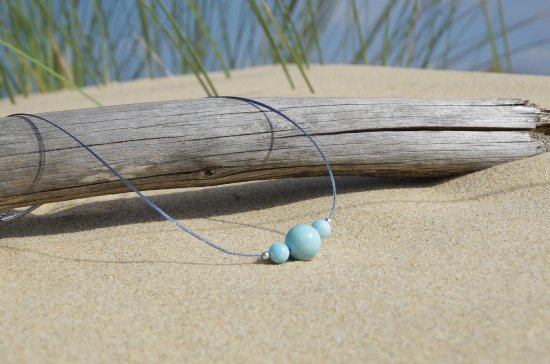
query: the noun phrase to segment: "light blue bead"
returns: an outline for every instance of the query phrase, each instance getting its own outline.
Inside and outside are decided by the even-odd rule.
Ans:
[[[323,219],[319,219],[321,220],[316,220],[312,225],[318,232],[321,238],[325,238],[331,234],[331,226],[329,222]]]
[[[269,253],[271,261],[277,264],[280,264],[285,262],[288,260],[290,252],[289,253],[289,248],[284,244],[279,242],[275,242],[269,249]]]
[[[294,259],[301,260],[310,260],[319,252],[321,244],[321,238],[317,230],[309,225],[299,224],[290,229],[286,236],[286,244],[290,250],[290,254]]]

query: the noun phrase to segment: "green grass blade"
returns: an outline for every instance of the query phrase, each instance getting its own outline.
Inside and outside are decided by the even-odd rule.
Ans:
[[[382,59],[381,61],[382,65],[387,65],[388,60],[391,47],[390,40],[390,30],[391,12],[387,12],[385,17],[384,26],[384,43],[383,48]]]
[[[315,92],[311,83],[305,72],[303,65],[299,56],[295,53],[293,49],[290,45],[284,33],[281,28],[279,23],[271,11],[266,1],[262,0],[263,5],[266,13],[278,32],[282,45],[286,48],[291,55],[292,58],[295,62],[297,66],[311,93]]]
[[[502,68],[499,57],[499,54],[493,29],[492,22],[491,18],[489,13],[488,0],[480,0],[483,12],[486,22],[489,40],[493,57],[493,63],[494,71],[501,72]]]
[[[94,3],[94,15],[96,15],[99,23],[100,24],[98,28],[99,34],[99,47],[101,55],[101,63],[103,67],[103,83],[107,84],[111,79],[109,60],[108,51],[108,35],[107,37],[108,24],[104,20],[100,10],[101,6],[100,0],[96,0]]]
[[[480,40],[461,49],[457,50],[457,54],[453,54],[449,63],[449,66],[452,66],[467,56],[478,50],[481,47],[485,46],[488,40],[488,37],[485,37]],[[508,35],[515,31],[526,27],[536,22],[544,19],[550,17],[550,11],[546,11],[525,18],[509,26],[506,30]],[[499,39],[502,35],[502,31],[494,35],[495,39]]]
[[[353,20],[354,24],[357,34],[357,38],[359,42],[359,44],[364,44],[363,33],[361,26],[359,12],[357,5],[356,0],[352,0],[352,6]],[[365,52],[360,55],[361,60],[363,64],[368,64],[368,59],[367,50],[365,50]]]
[[[226,77],[230,79],[230,74],[222,55],[216,43],[212,37],[211,33],[208,26],[204,20],[203,16],[202,16],[196,3],[192,0],[188,0],[188,5],[192,11],[202,32],[203,32],[208,42],[211,46],[214,52],[215,56],[219,63]]]
[[[8,54],[7,55],[5,51],[2,55],[1,59],[7,63],[0,62],[4,66],[6,73],[5,75],[9,85],[15,94],[24,93],[24,86],[19,83],[21,79],[20,75],[20,65],[17,56],[12,54]],[[10,72],[6,72],[9,68]]]
[[[152,58],[155,63],[163,72],[166,76],[172,76],[172,75],[171,71],[167,68],[162,59],[154,50],[151,50]],[[147,45],[144,40],[140,37],[136,35],[136,39],[143,49],[147,48]]]
[[[382,12],[376,21],[372,29],[368,30],[367,29],[368,35],[355,53],[353,57],[353,63],[358,63],[359,59],[361,58],[361,54],[367,53],[368,48],[377,35],[379,30],[383,26],[385,21],[391,13],[391,11],[394,7],[396,3],[396,0],[389,0]]]
[[[2,82],[2,84],[12,104],[15,103],[15,94],[9,83],[4,66],[3,65],[1,61],[0,64],[0,74]]]
[[[190,67],[195,76],[205,91],[208,96],[213,96],[211,91],[200,75],[198,67],[196,65],[189,57],[185,52],[180,43],[172,34],[164,24],[155,11],[146,4],[143,0],[139,0],[142,6],[151,14],[153,21],[157,24],[172,43],[174,47],[179,53],[183,60],[183,64]]]
[[[319,64],[324,64],[324,58],[320,40],[319,33],[318,24],[317,13],[316,9],[313,9],[312,0],[307,0],[306,7],[311,19],[311,32],[319,59]]]
[[[104,78],[102,75],[102,70],[100,66],[97,58],[93,49],[92,42],[89,37],[84,30],[83,24],[78,14],[78,1],[74,0],[74,13],[75,23],[79,32],[80,40],[84,47],[83,52],[83,57],[85,57],[91,65],[91,71],[87,74],[91,79],[91,83],[104,83]],[[91,33],[94,34],[94,28],[97,23],[97,17],[93,16],[96,14],[92,14],[92,27]],[[84,84],[89,84],[86,80]]]
[[[404,24],[400,26],[394,26],[389,37],[391,46],[390,51],[388,54],[388,58],[387,63],[391,65],[396,65],[402,62],[407,45],[407,41],[411,28],[411,18],[415,18],[411,8],[415,6],[413,1],[403,0],[399,8],[396,8],[395,19],[391,22],[394,24]],[[375,60],[381,59],[384,50],[382,49],[379,56],[375,57]]]
[[[226,6],[227,2],[223,0],[220,5],[220,21],[222,33],[222,37],[223,45],[225,52],[228,58],[229,66],[230,70],[231,69],[235,68],[235,64],[236,62],[234,49],[232,47],[231,41],[229,37],[229,30],[226,17],[225,15],[227,10]],[[239,25],[242,27],[242,24]]]
[[[402,66],[405,64],[405,58],[407,55],[410,44],[414,38],[416,29],[416,24],[418,20],[417,5],[418,7],[418,0],[416,0],[410,4],[412,4],[412,8],[408,12],[408,20],[402,36],[401,44],[401,48],[396,61],[397,65]]]
[[[296,2],[294,1],[287,6],[284,5],[282,0],[276,0],[275,3],[276,10],[281,13],[283,20],[283,34],[289,32],[293,39],[294,46],[293,47],[295,53],[300,57],[300,61],[307,67],[310,67],[307,58],[307,53],[304,46],[302,37],[295,25],[292,16]]]
[[[140,21],[142,32],[142,38],[146,45],[146,56],[145,61],[148,77],[153,78],[154,77],[152,59],[150,35],[149,34],[150,25],[148,23],[145,8],[142,1],[137,0],[138,5],[138,9]]]
[[[498,6],[499,20],[500,28],[502,33],[502,37],[505,50],[505,57],[507,65],[507,71],[509,72],[513,72],[512,67],[511,55],[510,50],[505,20],[503,7],[502,0],[498,0]]]
[[[98,106],[103,106],[100,102],[77,86],[70,80],[58,73],[53,70],[38,60],[30,56],[26,53],[1,39],[0,40],[0,44],[15,53],[20,57],[30,62],[38,67],[44,71],[48,73],[62,81],[76,90],[85,97],[91,101]]]
[[[112,36],[110,32],[109,26],[107,25],[105,26],[107,37],[109,40],[109,50],[111,59],[110,64],[114,71],[114,77],[117,81],[121,81],[121,69],[120,62],[116,54],[117,45],[121,43],[121,39],[124,33],[120,32],[118,36]],[[118,12],[121,2],[115,2],[111,9],[104,11],[102,6],[100,9],[104,23],[108,24],[108,18],[107,17],[106,13],[109,13],[111,18],[117,19],[119,17]]]
[[[38,5],[41,15],[51,27],[48,27],[47,36],[47,42],[52,50],[54,59],[51,64],[52,69],[68,78],[71,82],[75,82],[73,74],[69,66],[66,61],[62,51],[61,46],[57,40],[55,32],[59,32],[62,40],[67,39],[69,36],[66,31],[65,27],[59,25],[53,14],[54,13],[53,4],[49,8],[46,3],[38,1]],[[63,88],[64,84],[54,77],[48,75],[51,80],[53,85],[51,89]]]
[[[155,0],[165,14],[174,29],[180,40],[184,43],[192,58],[195,63],[195,65],[203,75],[213,94],[213,95],[217,96],[218,94],[210,78],[203,65],[201,58],[199,57],[195,48],[185,35],[183,33],[172,14],[167,9],[162,0]]]
[[[256,2],[256,0],[248,0],[248,4],[256,17],[262,28],[270,44],[275,57],[281,63],[282,67],[292,89],[295,89],[295,86],[293,82],[290,74],[288,70],[286,62],[281,52],[279,47],[275,41],[273,34],[272,34],[268,24]]]
[[[426,54],[422,63],[421,67],[426,68],[430,63],[431,58],[434,51],[436,47],[437,43],[443,39],[443,34],[448,31],[452,28],[453,20],[458,7],[457,2],[453,1],[451,8],[447,17],[441,25],[432,35],[426,47]]]
[[[510,54],[513,55],[519,53],[548,44],[550,44],[550,37],[546,37],[548,38],[543,38],[514,48],[510,50]],[[474,70],[486,69],[488,65],[492,65],[492,59],[483,62],[475,65],[469,69]],[[503,57],[507,55],[504,53],[499,56]]]

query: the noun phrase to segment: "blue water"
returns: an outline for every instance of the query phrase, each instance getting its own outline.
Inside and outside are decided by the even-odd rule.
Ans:
[[[540,74],[550,75],[550,0],[502,0],[506,25],[510,28],[526,19],[539,15],[541,19],[534,19],[525,25],[512,30],[508,33],[509,45],[512,55],[512,71],[517,73]],[[491,49],[487,40],[487,25],[479,4],[479,0],[455,1],[460,4],[457,13],[458,19],[454,24],[451,34],[450,42],[453,46],[448,59],[443,56],[446,51],[447,39],[441,42],[428,65],[429,68],[446,68],[464,70],[490,70],[493,63]],[[358,43],[352,21],[351,0],[334,1],[330,18],[326,22],[326,27],[321,37],[321,44],[325,63],[350,63]],[[257,27],[255,40],[238,50],[237,68],[269,63],[269,59],[259,57],[257,50],[261,47],[267,47],[267,41],[262,35],[261,29]],[[235,42],[244,9],[248,7],[245,0],[231,0],[226,2],[225,14],[231,39]],[[388,2],[381,0],[356,0],[363,25],[364,32],[367,24],[372,26]],[[170,49],[171,45],[166,42],[163,46],[164,52],[160,54],[167,73],[179,73],[178,67],[173,64]],[[372,49],[378,50],[369,56],[369,63],[380,64],[382,59],[376,54],[382,51],[383,31],[379,31],[380,36],[374,39]],[[489,7],[495,34],[500,33],[497,6],[497,0],[489,0]],[[136,12],[130,15],[122,25],[130,35],[129,28],[139,29],[139,20]],[[219,70],[220,66],[210,51],[206,63],[209,70]],[[497,43],[503,69],[507,70],[504,54],[503,38],[499,37]],[[223,32],[220,26],[211,28],[215,39],[220,43]],[[482,46],[473,51],[465,52],[466,56],[459,56],[476,42],[481,42]],[[320,62],[317,53],[312,49],[309,55],[310,61],[314,63]],[[391,19],[392,26],[397,25],[398,11],[393,11]],[[437,24],[443,22],[443,13],[436,13]],[[390,58],[389,65],[400,66],[398,60]],[[422,66],[420,58],[409,66],[416,67]],[[443,0],[444,5],[449,7],[453,0]],[[347,42],[348,46],[341,50],[341,42]],[[474,9],[466,16],[461,16],[469,9]],[[127,36],[128,48],[133,39]],[[133,3],[128,1],[124,3],[131,8]],[[213,17],[222,15],[213,11]]]
[[[512,72],[550,75],[550,0],[502,0],[505,22],[510,27],[531,17],[539,15],[542,19],[534,19],[525,25],[509,32],[508,36],[509,44],[512,55]],[[451,43],[453,47],[447,67],[452,69],[467,70],[488,70],[492,63],[491,50],[488,41],[482,42],[487,36],[487,24],[480,6],[480,0],[466,0],[461,2],[457,12],[457,16],[471,8],[476,9],[469,15],[462,18],[453,25]],[[324,44],[332,44],[348,25],[350,8],[347,1],[342,1],[331,22],[331,27],[323,39]],[[370,11],[368,22],[372,25],[385,8],[387,1],[356,1],[365,11],[367,6]],[[495,34],[500,33],[497,6],[497,0],[489,1],[489,7]],[[482,48],[462,58],[452,56],[460,54],[462,49],[466,49],[475,42],[481,42],[485,44]],[[432,57],[437,61],[430,64],[429,68],[436,68],[444,66],[442,53],[445,47],[446,41],[435,51],[440,55]],[[349,55],[336,53],[329,61],[344,63],[349,59]],[[497,42],[497,46],[502,56],[502,63],[504,63],[504,44],[502,36]],[[375,43],[375,49],[381,49],[381,36]],[[397,14],[393,13],[391,23],[395,25]],[[451,5],[452,1],[443,1],[443,4]],[[442,14],[439,14],[439,21],[443,21]],[[411,66],[421,66],[415,63]]]
[[[534,19],[524,26],[510,32],[508,36],[512,54],[512,72],[550,75],[550,0],[502,0],[506,22],[509,27],[529,17],[547,13],[546,17]],[[473,8],[468,16],[461,16],[454,24],[449,38],[445,38],[435,50],[427,68],[445,68],[465,70],[490,70],[492,65],[491,48],[486,40],[487,32],[486,23],[480,7],[480,0],[455,1],[460,4],[457,14],[461,14]],[[117,59],[124,64],[121,70],[121,81],[148,76],[146,69],[140,66],[145,50],[136,40],[142,31],[135,0],[103,1],[104,6],[112,16],[109,28],[112,36],[120,40],[115,54]],[[212,10],[202,9],[213,21],[212,33],[218,44],[222,44],[223,31],[219,20],[225,16],[231,45],[240,44],[240,48],[235,49],[235,68],[242,68],[271,62],[268,53],[258,51],[269,46],[258,25],[249,41],[237,42],[237,34],[244,17],[251,16],[246,0],[217,0],[216,5],[224,4],[225,8],[217,6]],[[321,38],[324,63],[351,63],[358,43],[352,21],[351,0],[334,1]],[[155,63],[155,76],[161,76],[182,73],[181,59],[174,57],[173,46],[165,39],[160,39],[158,56],[161,61]],[[382,0],[357,0],[363,28],[372,26],[387,2]],[[369,63],[380,64],[383,36],[383,31],[374,39],[369,56]],[[93,0],[81,0],[79,14],[85,26],[89,26],[93,9]],[[205,64],[207,70],[215,71],[221,69],[212,52],[208,49]],[[489,0],[491,14],[496,33],[500,33],[497,9],[497,0]],[[392,27],[399,25],[399,11],[394,11],[389,19]],[[318,55],[313,48],[308,55],[310,63],[320,62]],[[180,1],[173,10],[174,15],[179,15],[185,6],[186,1]],[[442,24],[444,13],[434,13],[435,24]],[[458,56],[477,42],[481,42],[482,47]],[[397,57],[390,57],[388,65],[401,66]],[[500,53],[504,52],[504,42],[499,37],[497,46]],[[410,63],[410,67],[422,67],[422,58]],[[442,0],[443,6],[450,6],[453,0]],[[252,30],[245,29],[242,37],[247,37]],[[505,71],[508,67],[502,55],[501,60]],[[299,6],[303,6],[307,0],[299,0]],[[166,17],[159,14],[169,28]],[[446,47],[449,42],[452,46],[449,53]],[[213,2],[200,2],[203,7]],[[195,29],[186,29],[184,23],[184,30],[192,33]],[[450,57],[443,57],[446,52]],[[418,29],[419,35],[423,29]]]

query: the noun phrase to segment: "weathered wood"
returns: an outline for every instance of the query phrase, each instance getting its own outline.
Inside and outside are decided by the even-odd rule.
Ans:
[[[68,130],[90,146],[137,186],[144,190],[194,186],[204,186],[263,179],[321,175],[327,173],[319,157],[309,142],[285,120],[274,114],[237,100],[208,98],[178,101],[128,105],[40,114]],[[534,129],[548,114],[522,100],[425,100],[334,98],[264,98],[258,99],[279,109],[293,118],[314,136],[327,155],[337,175],[404,176],[449,176],[471,172],[509,161],[532,156],[548,149],[547,139]],[[35,130],[23,120],[13,117],[0,118],[0,209],[128,191],[106,168],[62,132],[38,119],[34,119]],[[37,132],[44,142],[44,153],[38,153]],[[40,157],[44,160],[42,172],[39,166]]]

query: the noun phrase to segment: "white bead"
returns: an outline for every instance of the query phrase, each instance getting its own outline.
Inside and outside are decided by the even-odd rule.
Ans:
[[[270,259],[270,255],[269,251],[266,251],[262,253],[262,258],[263,260],[267,260]]]

